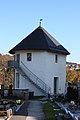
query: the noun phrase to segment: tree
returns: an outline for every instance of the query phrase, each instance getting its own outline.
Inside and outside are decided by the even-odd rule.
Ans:
[[[10,67],[12,68],[7,68],[7,76],[8,82],[8,86],[11,85],[14,87],[14,67]]]
[[[67,98],[69,101],[78,99],[78,91],[76,87],[74,86],[69,85],[69,87],[67,89]]]
[[[2,84],[3,84],[5,88],[9,88],[9,85],[12,85],[14,88],[14,68],[13,67],[9,68],[2,67],[4,68],[1,69],[2,77]]]
[[[71,70],[67,68],[66,73],[66,80],[71,82],[72,84],[72,82],[75,83],[80,80],[80,72],[76,70]]]

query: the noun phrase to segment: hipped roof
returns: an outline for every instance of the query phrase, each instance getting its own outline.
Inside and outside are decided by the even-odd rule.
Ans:
[[[70,54],[57,40],[48,33],[45,29],[40,26],[36,29],[30,34],[25,38],[18,44],[8,52],[11,54],[15,54],[16,51],[19,51],[22,50],[20,51],[25,50],[43,50],[56,53],[67,55]]]

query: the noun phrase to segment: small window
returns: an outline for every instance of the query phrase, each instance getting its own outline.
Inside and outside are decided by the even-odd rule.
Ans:
[[[19,88],[19,73],[16,73],[16,88]]]
[[[32,54],[31,53],[27,53],[27,61],[31,61],[32,59]]]
[[[55,63],[58,63],[58,55],[55,55]]]

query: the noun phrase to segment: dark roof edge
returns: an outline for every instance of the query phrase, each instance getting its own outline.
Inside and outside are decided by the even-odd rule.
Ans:
[[[13,51],[15,50],[10,50],[9,53],[11,54],[15,54],[16,51],[26,51],[30,50],[31,52],[31,50],[38,51],[46,51],[54,53],[57,53],[65,55],[69,55],[70,53],[68,51],[64,52],[63,50],[55,50],[57,49],[52,50],[51,48],[46,50],[44,49],[39,50],[41,49],[33,49],[21,50],[17,50]]]
[[[20,41],[22,42],[19,43],[8,52],[11,54],[15,54],[16,51],[20,51],[25,50],[25,51],[30,50],[40,50],[41,52],[41,50],[53,52],[61,54],[69,55],[70,54],[58,41],[44,29],[44,28],[40,26],[38,27],[28,35],[27,34],[27,38],[26,36],[23,40]],[[45,48],[43,46],[42,50],[41,48],[36,48],[38,49],[34,48],[26,48],[28,49],[23,48],[25,49],[21,48],[20,49],[18,48],[16,49],[17,46],[23,42],[21,41],[23,41],[28,38],[31,34],[34,34],[32,33],[38,29],[41,29],[43,32],[45,37],[48,36],[52,41],[53,42],[55,43],[56,47],[54,45],[52,46],[49,44],[47,39],[45,40],[46,44],[46,46],[49,46]],[[45,34],[46,34],[46,35],[45,36]]]

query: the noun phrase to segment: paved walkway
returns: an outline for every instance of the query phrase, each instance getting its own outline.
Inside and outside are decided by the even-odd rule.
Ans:
[[[26,120],[26,116],[23,116],[19,115],[21,116],[15,115],[14,115],[9,119],[12,120]]]
[[[41,101],[34,101],[33,100],[29,101],[30,103],[27,110],[27,102],[25,102],[21,108],[17,113],[12,116],[10,120],[44,120],[44,114],[42,110],[42,105]]]
[[[42,105],[41,101],[30,101],[30,103],[28,109],[28,115],[26,120],[44,120],[44,114],[42,110]]]

